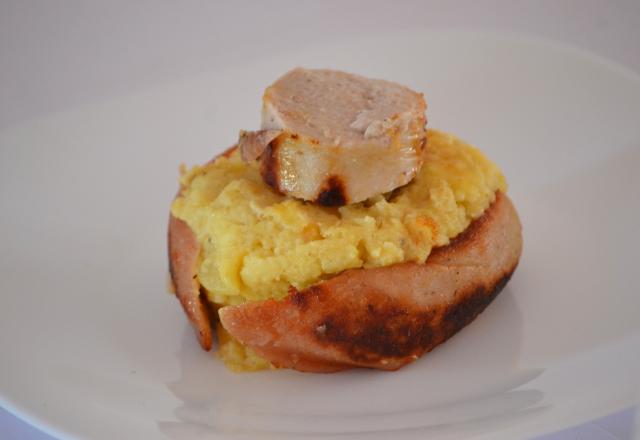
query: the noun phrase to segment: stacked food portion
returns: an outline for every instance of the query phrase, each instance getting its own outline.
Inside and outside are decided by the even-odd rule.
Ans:
[[[238,144],[210,162],[182,173],[179,192],[171,208],[169,228],[169,260],[174,289],[205,350],[213,348],[212,323],[217,327],[218,350],[226,365],[237,371],[280,367],[327,373],[357,366],[395,370],[442,343],[474,319],[502,289],[517,266],[522,247],[521,228],[516,211],[506,195],[506,183],[500,170],[478,150],[452,135],[426,128],[424,96],[398,84],[335,71],[294,69],[279,79],[264,92],[261,130],[241,133]]]

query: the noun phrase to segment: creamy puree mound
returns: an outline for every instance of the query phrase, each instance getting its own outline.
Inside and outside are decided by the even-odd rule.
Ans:
[[[206,165],[193,168],[181,176],[182,193],[172,204],[172,215],[185,221],[195,233],[202,247],[198,278],[213,302],[225,305],[285,296],[290,286],[301,289],[347,269],[379,267],[409,261],[424,262],[433,247],[447,245],[452,238],[459,234],[493,202],[496,191],[506,191],[505,180],[499,169],[478,150],[452,135],[429,129],[427,152],[423,167],[413,181],[391,193],[374,197],[364,202],[337,208],[324,207],[278,194],[264,183],[255,164],[243,162],[237,151],[227,157],[221,157]]]

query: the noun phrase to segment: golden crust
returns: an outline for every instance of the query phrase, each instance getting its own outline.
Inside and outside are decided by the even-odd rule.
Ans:
[[[496,200],[486,212],[447,246],[435,249],[424,264],[406,263],[380,268],[350,270],[302,291],[292,289],[284,301],[269,300],[224,307],[219,310],[220,322],[231,335],[277,366],[312,372],[331,372],[353,367],[363,367],[394,370],[416,359],[450,337],[472,321],[500,292],[516,268],[522,249],[521,227],[516,211],[506,195],[497,192]],[[182,221],[170,215],[169,230],[169,267],[176,294],[195,329],[202,347],[208,351],[212,345],[212,334],[209,304],[201,293],[196,274],[200,249],[193,231]]]

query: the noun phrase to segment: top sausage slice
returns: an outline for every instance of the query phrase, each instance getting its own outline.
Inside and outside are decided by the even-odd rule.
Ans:
[[[254,132],[241,132],[239,144],[244,160],[259,160],[262,176],[265,182],[281,193],[328,206],[338,206],[362,201],[375,195],[390,191],[411,181],[422,165],[426,141],[426,104],[422,95],[395,83],[367,78],[334,70],[311,70],[298,68],[287,73],[266,89],[263,99],[262,122],[261,130]]]

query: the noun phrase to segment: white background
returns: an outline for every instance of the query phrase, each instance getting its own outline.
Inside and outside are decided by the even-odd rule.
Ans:
[[[347,37],[399,30],[426,28],[457,28],[525,33],[559,41],[589,50],[640,73],[640,1],[429,1],[277,1],[273,2],[137,1],[5,1],[0,2],[0,129],[92,102],[108,99],[202,72],[236,65],[248,57],[261,57]],[[633,408],[617,414],[540,438],[547,440],[586,439],[640,439],[640,413]],[[0,409],[0,438],[52,439]]]

